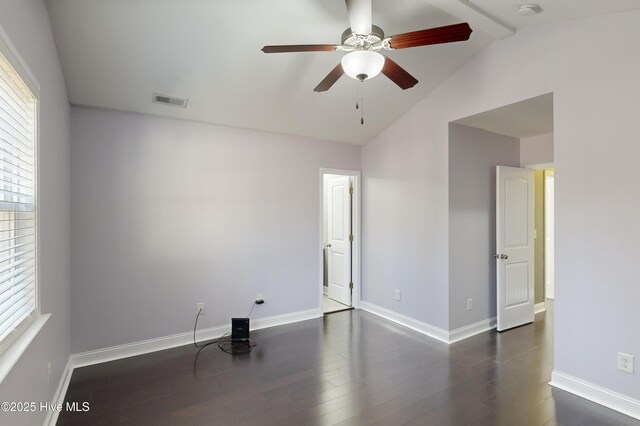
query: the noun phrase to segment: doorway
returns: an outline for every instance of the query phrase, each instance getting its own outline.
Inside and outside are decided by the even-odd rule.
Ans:
[[[359,297],[359,213],[360,209],[358,185],[360,172],[322,169],[320,176],[321,214],[321,280],[320,303],[323,314],[353,309]]]
[[[533,164],[526,167],[533,170],[535,174],[535,286],[535,313],[544,312],[554,298],[554,213],[554,201],[555,197],[553,185],[554,181],[554,163]]]
[[[530,175],[533,164],[548,164],[554,162],[553,94],[549,93],[451,122],[449,128],[449,212],[450,328],[457,329],[484,322],[488,327],[496,323],[499,311],[526,309],[525,322],[534,320],[536,311],[544,310],[544,209],[529,210],[535,205],[531,197],[542,195],[543,171],[535,172],[535,184],[523,174]],[[496,165],[522,169],[523,175],[504,183],[505,194],[511,202],[505,213],[514,214],[526,207],[528,213],[524,216],[510,217],[509,226],[505,222],[497,224],[497,181]],[[525,245],[529,254],[526,262],[508,250],[524,250]],[[501,294],[498,294],[497,280],[503,278]],[[499,230],[507,240],[498,245]],[[530,221],[533,215],[536,219],[535,228]],[[537,263],[538,258],[543,260],[538,270]],[[520,324],[513,320],[508,326]],[[532,259],[534,246],[537,255]]]

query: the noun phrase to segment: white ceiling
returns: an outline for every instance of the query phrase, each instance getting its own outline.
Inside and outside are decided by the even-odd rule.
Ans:
[[[344,0],[82,0],[48,0],[48,7],[70,99],[73,104],[101,107],[358,144],[367,142],[403,114],[492,41],[496,35],[477,12],[461,13],[444,5],[462,4],[455,0],[429,1],[461,17],[457,18],[421,0],[373,1],[373,21],[389,35],[466,21],[475,29],[470,40],[466,42],[399,50],[387,54],[421,81],[414,88],[404,91],[382,75],[364,83],[365,125],[361,127],[355,105],[356,81],[344,76],[326,93],[317,93],[312,90],[335,66],[343,55],[339,52],[264,54],[259,50],[266,44],[339,43],[342,32],[349,26]],[[571,7],[560,8],[557,15],[554,11],[557,4],[584,5],[595,14],[627,8],[640,8],[640,1],[552,0],[539,2],[547,10],[535,19],[569,19]],[[514,26],[526,25],[515,12],[517,0],[473,0]],[[188,108],[184,109],[151,103],[154,92],[189,99]]]
[[[520,139],[540,135],[553,133],[553,94],[547,94],[464,118],[456,121],[454,123],[477,128],[495,133]]]
[[[513,27],[519,28],[532,25],[584,18],[594,16],[640,9],[640,0],[518,0],[470,0],[471,3],[479,7]],[[533,3],[540,5],[543,9],[542,13],[532,16],[522,16],[518,14],[518,10],[521,5]]]

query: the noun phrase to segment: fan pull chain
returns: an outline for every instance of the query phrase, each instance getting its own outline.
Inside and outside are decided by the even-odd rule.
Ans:
[[[360,121],[361,125],[364,125],[364,87],[363,85],[361,90],[361,86],[364,82],[365,81],[361,81],[357,83],[356,88],[356,99],[355,106],[356,110],[360,110],[361,114],[361,118]]]
[[[360,107],[361,117],[361,125],[364,125],[364,85],[362,88],[362,95],[360,100],[360,104],[361,108]],[[362,85],[364,82],[363,80]]]

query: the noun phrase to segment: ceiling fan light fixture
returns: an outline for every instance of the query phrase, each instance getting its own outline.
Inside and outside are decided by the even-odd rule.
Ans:
[[[349,53],[344,56],[341,61],[342,67],[344,71],[349,77],[362,81],[375,77],[381,72],[385,62],[384,56],[375,51],[363,50],[358,50]]]

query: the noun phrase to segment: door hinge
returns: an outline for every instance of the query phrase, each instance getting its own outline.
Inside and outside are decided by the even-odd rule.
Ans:
[[[354,239],[352,234],[350,235],[349,236],[349,241],[352,242],[353,242],[353,238]]]
[[[350,282],[349,284],[349,288],[352,289],[353,289],[353,282]]]
[[[353,194],[353,187],[350,187],[349,190],[349,194]]]

